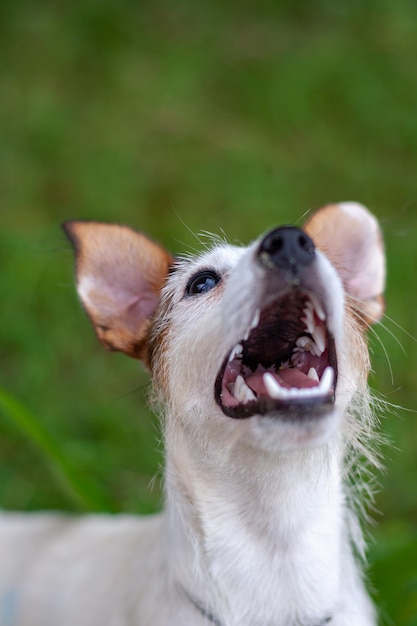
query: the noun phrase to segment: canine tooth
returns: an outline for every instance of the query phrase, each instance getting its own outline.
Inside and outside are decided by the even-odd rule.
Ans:
[[[256,396],[254,392],[247,386],[246,387],[246,395],[245,402],[255,401],[256,400]]]
[[[250,329],[252,329],[258,326],[260,319],[260,311],[261,310],[257,309],[253,318],[252,322],[250,326]]]
[[[320,395],[328,395],[331,391],[333,386],[334,380],[334,372],[333,367],[329,366],[325,369],[321,378],[319,387],[320,391]]]
[[[241,375],[238,375],[236,379],[234,390],[234,395],[236,399],[240,402],[248,402],[257,398],[252,391],[247,385],[244,379]]]
[[[316,356],[321,356],[321,355],[324,351],[326,347],[326,342],[325,329],[321,326],[316,326],[312,334],[313,337],[316,345],[320,353]]]
[[[322,355],[322,352],[318,346],[313,342],[310,350],[313,355],[319,357]]]
[[[238,375],[235,381],[234,394],[234,395],[237,400],[242,400],[242,393],[243,387],[245,384],[243,377],[240,375]]]
[[[276,399],[287,399],[289,396],[289,390],[282,387],[276,380],[272,374],[266,372],[263,377],[263,381],[265,385],[267,391],[271,398]]]
[[[244,342],[245,341],[249,338],[250,332],[252,329],[258,326],[260,319],[260,311],[258,308],[255,312],[255,313],[249,328],[247,332],[245,334],[243,338]]]
[[[239,359],[242,355],[242,351],[243,349],[241,344],[236,344],[236,345],[232,350],[229,357],[228,361],[231,362],[234,358],[238,357]]]
[[[326,317],[326,315],[322,306],[318,298],[314,294],[310,294],[310,298],[314,309],[318,317],[321,321],[325,321]]]
[[[316,370],[314,367],[311,367],[308,372],[308,377],[313,380],[317,382],[321,381],[320,380]]]

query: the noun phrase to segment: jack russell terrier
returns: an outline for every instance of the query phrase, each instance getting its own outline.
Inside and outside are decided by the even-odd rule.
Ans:
[[[367,327],[381,318],[384,308],[385,257],[381,233],[376,219],[359,203],[343,203],[318,209],[301,229],[289,226],[273,229],[246,248],[220,244],[196,257],[176,259],[146,236],[121,225],[74,221],[63,226],[75,249],[78,293],[102,345],[142,360],[152,376],[154,400],[162,416],[166,455],[165,484],[166,504],[163,513],[146,517],[130,515],[91,515],[76,517],[45,513],[28,515],[8,513],[0,514],[0,626],[376,626],[375,610],[366,590],[359,561],[363,548],[348,469],[363,452],[372,433],[373,421],[367,378],[370,367],[366,336]]]

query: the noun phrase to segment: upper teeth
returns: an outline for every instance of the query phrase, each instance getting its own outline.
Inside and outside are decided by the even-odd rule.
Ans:
[[[271,398],[281,400],[287,400],[293,398],[305,397],[306,398],[325,397],[331,392],[334,381],[334,371],[332,367],[328,366],[324,371],[320,381],[319,385],[311,388],[286,388],[280,385],[276,378],[271,373],[267,372],[264,374],[263,379],[266,389]]]
[[[325,348],[325,344],[321,343],[322,337],[319,337],[319,342],[315,341],[316,337],[314,333],[313,338],[304,335],[300,337],[296,340],[296,346],[293,352],[303,352],[307,351],[311,352],[315,356],[321,356]]]
[[[335,375],[333,367],[327,366],[320,379],[316,369],[312,366],[308,372],[307,376],[319,384],[309,388],[287,388],[281,385],[273,374],[269,372],[263,373],[263,379],[267,393],[272,399],[285,400],[293,398],[306,398],[327,397],[331,392],[333,387]],[[327,318],[320,302],[316,296],[310,294],[310,299],[306,301],[301,320],[305,325],[307,334],[302,335],[297,338],[294,352],[311,352],[315,357],[320,357],[326,349],[326,331],[323,325],[316,325],[315,316],[322,322]],[[239,402],[246,403],[256,400],[256,395],[248,385],[242,375],[238,375],[234,383],[229,384],[230,391]],[[231,351],[228,360],[241,359],[243,355],[243,345],[238,342]],[[243,339],[247,340],[252,329],[258,326],[260,318],[260,310],[257,308],[247,333]]]
[[[318,316],[320,320],[324,321],[325,315],[320,303],[316,297],[312,295],[312,300],[308,300],[303,311],[304,315],[301,319],[305,325],[307,333],[311,335],[312,339],[305,336],[297,338],[295,352],[305,351],[309,351],[316,356],[321,356],[326,348],[326,332],[324,327],[315,324],[314,313]]]
[[[236,345],[232,350],[229,356],[228,360],[229,362],[233,360],[233,359],[237,357],[238,358],[242,357],[242,352],[243,348],[241,344],[236,344]]]
[[[313,337],[316,345],[320,352],[320,356],[324,351],[326,346],[326,337],[325,330],[323,326],[315,326],[314,330],[312,334]]]
[[[260,311],[261,310],[257,309],[254,315],[252,322],[250,326],[250,329],[252,329],[259,325],[260,317]]]
[[[322,322],[326,319],[326,315],[321,304],[319,300],[314,294],[310,294],[310,298],[315,311],[318,317]]]
[[[260,311],[258,308],[255,312],[255,313],[249,328],[245,336],[244,337],[245,342],[248,338],[251,330],[257,327],[259,323],[260,319]]]
[[[315,328],[314,319],[314,310],[313,305],[311,301],[307,301],[305,305],[304,312],[303,310],[305,316],[300,319],[304,322],[307,329],[308,333],[313,334],[314,328]]]

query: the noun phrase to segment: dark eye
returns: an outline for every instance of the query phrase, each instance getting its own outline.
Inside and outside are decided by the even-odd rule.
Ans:
[[[218,284],[221,278],[215,271],[206,270],[198,273],[191,278],[187,286],[186,290],[186,294],[191,296],[206,293],[214,288]]]

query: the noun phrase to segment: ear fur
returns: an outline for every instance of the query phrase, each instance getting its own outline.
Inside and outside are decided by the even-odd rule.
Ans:
[[[159,304],[161,288],[165,282],[173,258],[160,246],[142,234],[124,226],[97,222],[69,221],[62,225],[75,250],[77,286],[78,293],[100,341],[107,349],[121,351],[132,357],[141,359],[148,365],[148,333],[152,316]]]
[[[381,231],[377,220],[364,206],[353,202],[328,205],[315,212],[305,225],[304,230],[333,263],[341,276],[346,290],[356,301],[357,310],[369,325],[380,320],[384,312],[385,304],[383,296],[386,272],[384,246]]]

